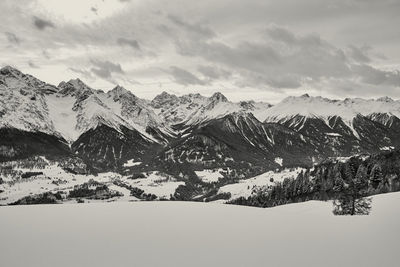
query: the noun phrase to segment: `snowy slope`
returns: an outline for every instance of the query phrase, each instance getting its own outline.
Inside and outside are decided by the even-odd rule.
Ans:
[[[72,96],[67,96],[61,97],[55,94],[46,96],[49,118],[53,123],[55,129],[68,141],[74,141],[80,136],[81,132],[76,127],[78,123],[77,119],[77,113],[73,111],[73,107],[76,101],[76,99]]]
[[[111,200],[114,201],[124,201],[141,200],[131,196],[130,191],[123,187],[114,184],[114,180],[142,190],[148,194],[154,194],[159,198],[170,199],[170,196],[174,194],[176,189],[180,185],[184,185],[184,182],[178,181],[172,176],[159,172],[154,171],[146,174],[144,178],[136,179],[131,179],[130,176],[124,176],[120,174],[112,172],[103,172],[96,175],[88,174],[77,174],[69,172],[64,169],[56,162],[51,162],[44,157],[40,157],[36,166],[27,167],[24,161],[13,161],[0,163],[0,171],[8,168],[5,166],[12,166],[12,172],[2,172],[1,176],[3,183],[0,183],[0,205],[6,205],[14,202],[24,197],[49,192],[69,192],[74,186],[83,184],[91,180],[102,183],[117,191],[121,192],[123,196]],[[28,178],[22,178],[22,174],[30,172],[42,173]],[[68,203],[74,200],[63,200]]]
[[[296,178],[300,172],[306,170],[301,168],[297,168],[292,170],[288,169],[285,169],[279,172],[270,171],[254,177],[247,179],[241,180],[237,183],[223,186],[219,189],[218,193],[230,193],[232,197],[228,200],[236,199],[240,197],[244,197],[246,198],[257,192],[259,190],[273,185],[278,182],[283,182],[284,179],[289,178]]]
[[[98,95],[102,93],[91,88],[78,79],[67,81],[59,84],[60,91],[55,95],[47,97],[50,108],[51,116],[54,120],[59,121],[62,116],[66,117],[69,124],[68,126],[57,123],[58,128],[57,129],[63,136],[70,137],[68,141],[75,141],[81,134],[102,124],[104,124],[119,131],[121,126],[127,127],[128,129],[133,127],[116,113],[102,101]]]
[[[101,124],[104,124],[119,131],[121,126],[138,131],[149,140],[158,141],[145,131],[147,126],[153,126],[162,128],[162,120],[149,108],[147,108],[143,100],[139,99],[127,90],[119,86],[116,87],[107,93],[99,90],[95,90],[91,88],[78,79],[67,81],[59,84],[60,91],[56,94],[46,96],[50,116],[54,123],[56,129],[65,138],[69,141],[74,141],[83,133]]]
[[[28,75],[23,74],[17,70],[8,66],[0,69],[0,127],[14,128],[26,131],[39,131],[53,135],[59,135],[54,127],[53,123],[49,116],[45,97],[45,93],[57,91],[55,88]]]
[[[129,125],[137,130],[145,136],[157,142],[151,135],[146,132],[147,127],[155,127],[167,136],[173,136],[173,132],[153,110],[146,101],[137,97],[129,91],[120,86],[116,86],[115,88],[106,93],[100,92],[96,94],[99,99],[117,115],[124,119]]]
[[[185,95],[178,97],[174,95],[164,92],[157,96],[152,100],[151,105],[159,116],[162,117],[165,122],[171,125],[181,123],[188,120],[191,116],[194,113],[200,108],[207,104],[208,98],[204,97],[199,94],[191,94]]]
[[[231,266],[299,266],[325,267],[348,266],[355,267],[398,266],[398,248],[400,216],[398,209],[400,202],[400,192],[374,196],[372,212],[370,216],[336,217],[331,214],[332,204],[328,202],[312,201],[266,209],[244,207],[240,206],[185,202],[144,202],[130,203],[124,202],[87,204],[18,206],[0,208],[0,235],[3,239],[0,243],[0,254],[3,266],[39,266],[43,267],[54,266],[55,261],[59,267],[70,266],[132,266],[133,261],[136,266]]]

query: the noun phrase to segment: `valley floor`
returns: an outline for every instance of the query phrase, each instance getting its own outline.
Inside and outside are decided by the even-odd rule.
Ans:
[[[6,206],[0,208],[0,266],[186,266],[384,266],[398,266],[398,243],[400,239],[398,228],[400,224],[400,192],[373,196],[372,211],[369,216],[333,216],[331,202],[312,201],[264,209],[212,203],[175,202],[122,202],[57,205]]]

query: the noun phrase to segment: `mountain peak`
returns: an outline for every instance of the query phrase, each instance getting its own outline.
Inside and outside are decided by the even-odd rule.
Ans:
[[[171,94],[165,91],[162,92],[162,93],[157,96],[165,97],[172,96],[174,95],[172,94]]]
[[[177,103],[179,102],[179,98],[176,95],[168,93],[169,92],[163,91],[162,93],[157,95],[151,102],[151,105],[155,108],[160,108],[166,105],[168,106],[172,106]]]
[[[129,92],[128,90],[123,87],[119,85],[115,86],[111,91],[112,92],[117,92],[121,94],[123,94]]]
[[[83,81],[78,78],[74,79],[72,79],[67,82],[73,85],[78,89],[79,88],[88,87]]]
[[[222,94],[223,93],[217,92],[213,94],[210,99],[213,101],[226,102],[228,102],[228,99]]]
[[[13,73],[19,73],[17,74],[22,73],[19,70],[9,65],[8,65],[4,66],[4,67],[0,69],[0,73],[4,75],[10,74]]]
[[[93,92],[93,89],[91,88],[78,78],[74,79],[72,79],[67,82],[63,81],[57,86],[61,89],[59,92],[64,95],[76,95],[80,94],[84,92]]]
[[[241,107],[247,110],[251,110],[255,108],[254,107],[255,101],[251,100],[249,101],[240,101],[239,103]]]
[[[304,98],[310,98],[310,95],[307,93],[304,94],[299,97]]]
[[[395,101],[391,98],[387,96],[383,96],[385,97],[381,97],[377,99],[377,101],[382,102],[391,102]]]
[[[126,96],[131,97],[135,99],[136,97],[135,95],[130,92],[130,91],[119,85],[118,85],[115,87],[106,94],[113,97],[115,101],[121,98],[121,96]]]
[[[34,91],[39,91],[46,94],[51,94],[56,92],[59,90],[54,86],[46,83],[32,76],[33,75],[23,73],[19,70],[11,66],[6,66],[0,69],[0,76],[7,77],[6,82],[4,79],[2,83],[11,88],[19,88],[30,87]]]
[[[156,95],[154,99],[159,98],[165,98],[178,97],[174,94],[171,94],[166,91],[161,92],[160,94]]]
[[[5,72],[12,72],[16,71],[21,72],[15,68],[10,66],[11,65],[7,65],[5,66],[0,69],[0,70],[2,73]]]

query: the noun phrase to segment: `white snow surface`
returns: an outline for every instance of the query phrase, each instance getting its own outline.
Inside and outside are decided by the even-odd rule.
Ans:
[[[206,169],[202,171],[195,171],[196,175],[203,181],[208,183],[217,182],[218,182],[219,179],[223,178],[223,175],[220,173],[224,170],[220,169]]]
[[[53,123],[55,130],[62,134],[65,139],[70,142],[75,140],[79,137],[81,133],[76,129],[77,123],[78,125],[77,119],[77,115],[72,109],[74,104],[76,100],[74,97],[68,96],[62,97],[55,95],[47,95],[46,97],[49,115],[49,117]]]
[[[394,147],[392,146],[384,146],[386,147],[381,147],[380,150],[386,151],[390,151],[394,149]]]
[[[278,157],[274,159],[275,162],[281,166],[282,166],[283,162],[283,159],[279,157]]]
[[[231,195],[230,200],[239,198],[240,197],[244,197],[246,198],[250,196],[258,190],[265,187],[271,186],[278,182],[282,182],[285,178],[296,178],[301,171],[306,169],[298,168],[292,169],[294,170],[289,169],[285,169],[279,172],[269,171],[260,175],[248,179],[240,180],[238,183],[230,184],[223,186],[219,189],[218,193],[230,193]],[[222,201],[218,200],[218,202],[226,202],[226,200]]]
[[[3,85],[0,85],[0,115],[0,127],[14,128],[26,131],[38,131],[50,134],[57,134],[47,111],[47,106],[44,97],[36,91],[29,88],[28,89],[24,88],[20,90],[17,88],[9,88]]]
[[[328,267],[347,266],[355,267],[398,266],[398,248],[400,217],[400,192],[373,196],[372,211],[369,216],[333,216],[331,202],[312,201],[266,209],[229,205],[189,202],[124,202],[58,205],[43,205],[0,207],[0,254],[2,266],[26,267],[71,266],[154,266],[176,267],[185,266],[199,267],[208,266],[267,266]]]
[[[178,181],[170,175],[164,174],[155,171],[149,173],[146,178],[132,179],[127,179],[127,177],[121,177],[122,181],[134,187],[137,187],[143,190],[148,194],[153,194],[160,198],[170,199],[168,198],[175,193],[175,191],[179,185],[184,185],[185,183],[181,181]]]
[[[141,162],[135,162],[135,160],[133,159],[129,160],[122,166],[127,167],[137,166],[139,165],[143,163]]]

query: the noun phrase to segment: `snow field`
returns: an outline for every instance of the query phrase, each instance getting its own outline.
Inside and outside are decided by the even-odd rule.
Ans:
[[[167,267],[196,266],[290,266],[333,267],[340,266],[363,267],[381,266],[390,267],[398,266],[398,248],[400,216],[400,192],[374,196],[371,216],[332,216],[332,204],[328,202],[313,201],[288,205],[267,209],[205,203],[181,202],[124,202],[58,205],[45,205],[0,207],[0,254],[2,266],[26,267],[71,266],[162,266]]]

